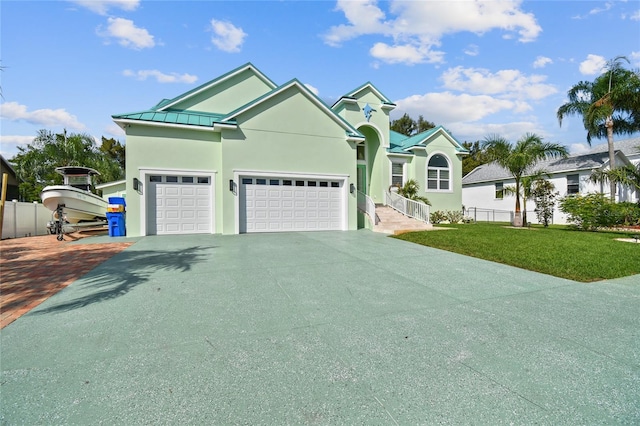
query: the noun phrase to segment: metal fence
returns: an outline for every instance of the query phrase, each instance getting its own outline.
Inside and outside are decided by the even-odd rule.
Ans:
[[[47,223],[52,220],[52,212],[41,204],[36,202],[32,203],[13,201],[5,203],[5,207],[1,239],[16,238],[48,234]]]
[[[464,215],[472,219],[476,222],[507,222],[511,223],[513,221],[514,211],[492,209],[488,209],[473,207],[465,208]]]

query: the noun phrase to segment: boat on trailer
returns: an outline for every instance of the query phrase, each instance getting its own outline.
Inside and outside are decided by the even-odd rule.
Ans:
[[[76,166],[57,167],[55,171],[62,175],[64,180],[62,185],[51,185],[44,188],[40,194],[43,205],[51,211],[55,220],[51,223],[50,232],[58,234],[58,239],[62,241],[63,228],[72,229],[79,227],[103,225],[106,221],[107,201],[91,192],[93,176],[99,175],[99,172],[92,168]]]

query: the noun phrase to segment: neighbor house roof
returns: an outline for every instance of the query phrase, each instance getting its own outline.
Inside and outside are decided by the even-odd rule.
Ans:
[[[604,147],[600,146],[595,147],[586,154],[574,155],[564,158],[549,159],[538,162],[534,167],[532,171],[537,170],[543,170],[551,174],[555,173],[572,172],[596,169],[602,167],[608,163],[608,149],[605,143]],[[477,167],[464,177],[462,181],[463,185],[484,182],[499,181],[513,178],[512,176],[506,169],[494,162],[495,163],[484,164]],[[626,162],[629,161],[625,151],[630,154],[637,153],[639,150],[633,148],[634,144],[640,143],[640,138],[616,142],[615,141],[616,155]]]
[[[624,140],[614,141],[614,146],[617,151],[620,151],[628,157],[640,156],[640,137],[637,137]],[[608,143],[603,143],[592,147],[589,153],[598,153],[603,152],[608,153]]]

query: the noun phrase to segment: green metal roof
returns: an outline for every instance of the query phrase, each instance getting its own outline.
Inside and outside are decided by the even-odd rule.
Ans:
[[[388,148],[387,152],[392,153],[408,153],[410,148],[421,145],[428,138],[439,131],[443,131],[447,133],[454,143],[456,150],[461,153],[467,153],[468,151],[462,147],[462,145],[441,126],[436,127],[409,137],[394,131],[390,131],[390,148]]]
[[[172,110],[162,111],[149,110],[145,111],[111,116],[115,119],[123,119],[172,124],[189,125],[205,127],[211,127],[216,123],[220,123],[223,115],[219,114],[181,110]]]

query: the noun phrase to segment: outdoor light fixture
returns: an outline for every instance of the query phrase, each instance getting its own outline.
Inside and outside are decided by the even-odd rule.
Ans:
[[[352,182],[350,185],[350,192],[351,194],[355,193],[356,189],[354,184]]]
[[[232,192],[234,192],[234,183],[233,179],[230,179],[229,182],[229,190]]]
[[[139,180],[136,178],[134,178],[133,181],[133,189],[136,191],[138,191],[139,187]]]

